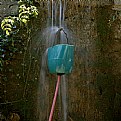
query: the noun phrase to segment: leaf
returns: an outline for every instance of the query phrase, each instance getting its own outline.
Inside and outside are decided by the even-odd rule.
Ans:
[[[34,14],[36,17],[38,14],[38,12],[35,11]]]
[[[25,15],[29,15],[29,12],[28,11],[24,11],[24,12],[19,13],[19,18],[21,18],[21,16]]]
[[[14,22],[14,20],[10,19],[8,19],[8,23],[9,21],[12,25]]]
[[[6,30],[6,35],[8,35],[9,37],[10,34],[8,30]]]
[[[20,6],[19,9],[19,13],[26,10],[27,9],[25,5],[24,4]]]
[[[5,28],[2,30],[11,32],[12,31],[11,28]]]
[[[12,25],[10,24],[3,24],[5,25],[1,27],[2,29],[7,28],[12,28]]]
[[[26,24],[28,20],[26,19],[21,19],[21,21],[25,24]]]
[[[3,20],[1,23],[1,29],[3,27],[6,22]]]
[[[20,18],[22,19],[29,19],[29,16],[27,15],[25,15]]]

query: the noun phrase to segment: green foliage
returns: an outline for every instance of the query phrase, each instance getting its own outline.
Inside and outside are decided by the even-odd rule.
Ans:
[[[0,71],[4,70],[3,69],[4,62],[6,65],[12,58],[14,54],[17,50],[17,49],[14,44],[15,39],[14,41],[14,39],[9,37],[9,38],[3,35],[0,35]]]
[[[2,71],[3,64],[4,62],[2,58],[0,58],[0,71]]]
[[[20,6],[19,9],[19,16],[20,22],[25,23],[23,24],[27,24],[27,23],[29,20],[29,12],[26,6],[24,4]]]
[[[17,3],[19,3],[19,15],[15,17],[14,15],[14,17],[10,16],[4,18],[1,23],[1,27],[3,31],[2,33],[1,31],[0,40],[0,71],[4,70],[3,69],[4,64],[8,64],[18,49],[15,44],[20,43],[15,39],[14,38],[16,37],[12,35],[16,35],[22,27],[27,27],[28,23],[32,18],[36,18],[38,15],[38,11],[36,7],[34,6],[33,5],[33,0],[21,0]]]
[[[18,2],[19,4],[20,5],[24,4],[29,5],[33,5],[33,0],[21,0]]]
[[[9,16],[9,17],[4,18],[2,22],[1,23],[1,27],[4,32],[5,30],[6,35],[8,35],[9,36],[12,31],[12,29],[14,25],[15,21],[15,17],[13,17]]]
[[[36,18],[38,15],[38,11],[36,7],[31,5],[28,7],[27,8],[25,4],[21,4],[23,5],[20,5],[19,10],[19,18],[20,22],[24,23],[26,25],[28,21],[32,18]]]
[[[34,2],[31,0],[26,0],[22,1],[20,0],[19,3],[20,4],[19,9],[19,21],[23,23],[25,26],[31,18],[36,18],[38,15],[38,11],[36,7],[32,5],[30,5]]]
[[[14,33],[15,28],[19,30],[21,28],[16,28],[16,27],[19,22],[20,27],[23,26],[27,26],[27,24],[31,19],[32,18],[36,18],[38,15],[38,11],[36,7],[32,5],[33,1],[31,0],[21,0],[17,3],[19,3],[19,15],[16,17],[9,16],[4,18],[1,23],[1,27],[4,32],[5,30],[5,34],[8,36],[9,36],[13,33]]]
[[[4,44],[2,35],[0,35],[0,71],[2,71],[3,66],[4,62],[3,57],[4,59],[4,48],[3,50]]]

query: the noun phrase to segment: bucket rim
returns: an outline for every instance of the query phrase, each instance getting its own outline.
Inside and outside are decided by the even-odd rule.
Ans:
[[[67,46],[72,46],[73,47],[75,45],[71,44],[57,44],[48,48],[51,48],[57,46],[63,45],[62,46],[64,45]]]

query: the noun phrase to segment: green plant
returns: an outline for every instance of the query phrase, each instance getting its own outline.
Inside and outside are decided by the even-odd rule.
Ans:
[[[3,31],[1,31],[0,36],[0,71],[2,71],[4,64],[6,64],[10,59],[11,61],[12,57],[18,49],[16,45],[18,45],[16,44],[20,42],[16,39],[15,35],[20,31],[18,30],[20,30],[24,27],[26,27],[27,28],[27,32],[28,32],[28,26],[27,26],[29,21],[33,18],[36,18],[38,15],[38,11],[36,7],[37,6],[33,6],[33,1],[31,0],[21,0],[17,3],[19,3],[19,11],[18,9],[19,13],[18,16],[9,16],[4,18],[1,23],[1,27]]]
[[[34,0],[21,0],[17,2],[19,3],[19,5],[25,4],[28,5],[33,5]]]
[[[21,28],[16,28],[18,23],[20,25],[19,27],[23,26],[27,26],[27,24],[32,18],[36,18],[38,15],[38,11],[36,7],[37,6],[34,6],[32,5],[33,1],[31,0],[25,0],[23,1],[21,0],[17,3],[19,3],[19,15],[16,17],[9,16],[4,18],[1,23],[1,27],[4,32],[5,30],[5,34],[8,36],[9,36],[13,33],[15,29],[19,29]]]
[[[28,21],[32,18],[36,18],[38,15],[38,11],[36,7],[31,5],[28,7],[27,8],[25,4],[21,4],[23,5],[20,5],[19,10],[19,18],[20,22],[24,23],[26,25]]]
[[[5,30],[6,35],[10,36],[8,35],[10,35],[15,24],[15,19],[16,21],[17,17],[13,17],[9,16],[9,17],[4,18],[2,22],[1,23],[1,27],[4,32]]]
[[[10,61],[15,53],[18,49],[17,48],[14,44],[15,40],[14,41],[13,37],[9,37],[1,34],[0,37],[0,71],[2,71],[4,63],[6,63]]]
[[[23,1],[21,0],[17,3],[19,3],[19,18],[20,24],[22,22],[25,26],[28,22],[29,20],[30,22],[31,18],[37,18],[38,14],[38,10],[37,10],[36,6],[31,5],[33,4],[33,1],[31,0],[25,0]]]

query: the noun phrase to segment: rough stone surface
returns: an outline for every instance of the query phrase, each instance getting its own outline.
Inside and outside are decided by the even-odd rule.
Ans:
[[[90,1],[84,1],[80,2],[75,0],[76,1],[67,1],[67,6],[65,14],[65,20],[67,27],[71,32],[75,47],[75,59],[73,71],[70,75],[66,76],[67,92],[68,97],[67,101],[68,107],[68,121],[121,121],[121,77],[120,79],[121,71],[121,51],[121,36],[120,25],[121,21],[117,19],[110,24],[109,21],[115,13],[112,9],[112,1],[108,0],[105,0],[97,2],[96,0]],[[4,91],[5,96],[2,102],[6,101],[10,102],[16,100],[22,99],[22,101],[13,103],[9,105],[3,105],[3,108],[7,107],[8,110],[16,109],[20,111],[23,118],[27,121],[38,121],[39,116],[38,116],[36,108],[37,106],[37,96],[38,80],[42,82],[42,78],[39,79],[40,74],[41,62],[41,56],[45,50],[45,43],[42,37],[42,33],[44,29],[47,25],[47,8],[47,2],[36,0],[39,10],[39,17],[35,20],[32,21],[32,29],[31,33],[28,38],[24,31],[20,33],[24,39],[24,45],[21,45],[20,48],[24,48],[23,53],[17,53],[12,61],[5,66],[6,70],[13,69],[13,72],[9,71],[5,72],[7,75],[8,81],[6,82],[2,80],[3,85],[4,83],[4,89],[0,84],[0,86]],[[40,92],[41,97],[39,98],[40,103],[44,95],[49,96],[45,98],[46,102],[45,102],[40,105],[47,104],[47,109],[43,110],[39,110],[41,115],[42,121],[47,120],[53,97],[55,85],[56,76],[46,73],[46,77],[45,88],[45,93],[43,94]],[[5,1],[0,1],[0,12],[1,18],[8,15],[11,15],[11,12],[7,10],[8,6],[12,4]],[[61,121],[61,114],[58,113],[60,109],[60,103],[58,99],[55,109],[54,121],[58,120]],[[23,98],[23,91],[24,93],[24,101]],[[13,7],[13,11],[16,9]],[[25,88],[25,83],[26,84],[26,91]],[[16,12],[12,13],[16,14]]]

